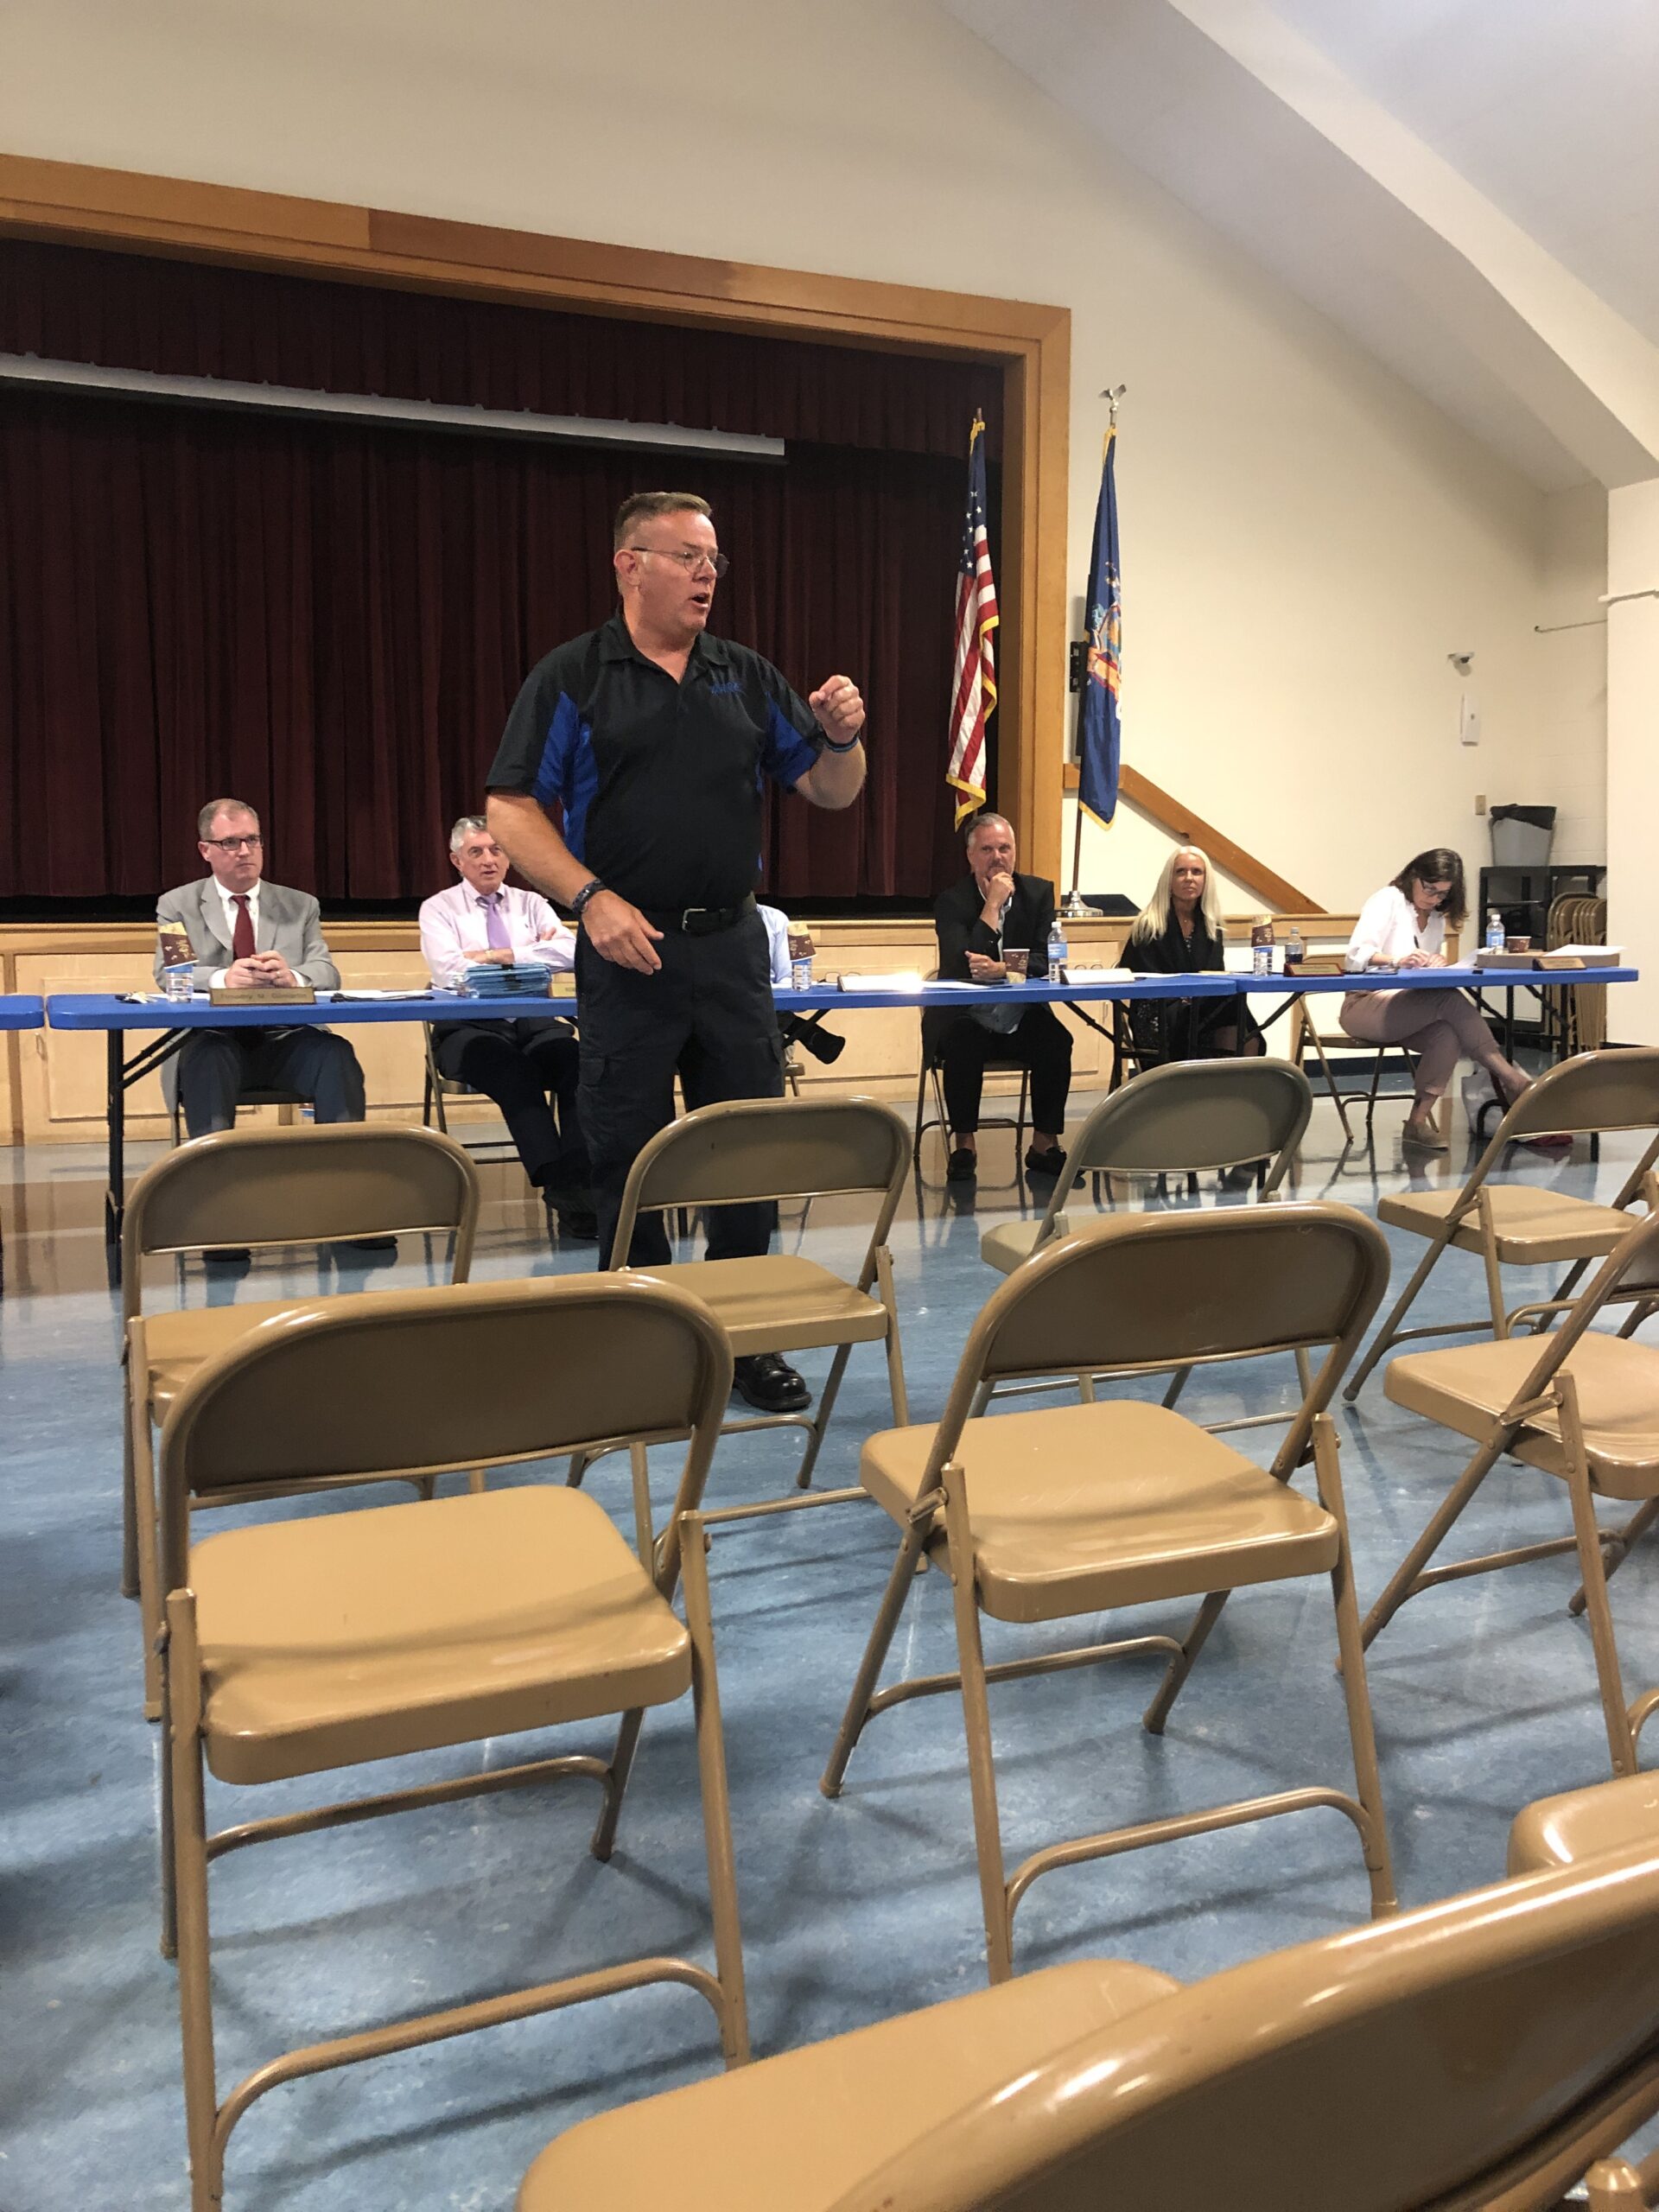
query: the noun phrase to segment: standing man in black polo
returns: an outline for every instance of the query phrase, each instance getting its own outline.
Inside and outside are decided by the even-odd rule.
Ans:
[[[726,568],[707,502],[692,493],[636,493],[619,509],[613,545],[621,610],[601,628],[558,646],[533,669],[516,702],[489,778],[489,828],[520,873],[576,917],[582,1122],[590,1157],[605,1265],[630,1164],[651,1136],[671,1120],[677,1069],[690,1108],[724,1099],[782,1096],[784,1084],[765,925],[756,910],[763,774],[830,810],[851,805],[864,783],[863,699],[849,677],[833,675],[804,702],[777,670],[753,652],[706,633],[716,585]],[[748,1402],[768,1412],[800,1410],[810,1400],[804,1380],[775,1353],[737,1361],[737,1387]],[[765,1205],[717,1209],[709,1217],[709,1257],[754,1256],[767,1248],[773,1210]],[[670,1249],[659,1218],[639,1224],[628,1258],[636,1266],[665,1263]],[[548,817],[556,803],[563,834]]]

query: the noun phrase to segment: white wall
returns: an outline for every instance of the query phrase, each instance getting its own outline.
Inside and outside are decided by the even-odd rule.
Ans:
[[[1558,806],[1554,855],[1563,861],[1602,861],[1607,858],[1607,626],[1600,598],[1608,590],[1608,494],[1598,483],[1548,496],[1545,502],[1544,585],[1537,620],[1541,624],[1584,626],[1555,629],[1538,641],[1541,668],[1539,761],[1548,801]],[[1525,795],[1493,791],[1494,798]]]
[[[1659,1044],[1659,973],[1653,972],[1654,950],[1659,944],[1659,870],[1655,861],[1655,829],[1659,821],[1659,480],[1618,488],[1608,495],[1607,591],[1621,599],[1608,609],[1607,768],[1610,938],[1649,970],[1640,983],[1609,995],[1611,1035],[1625,1043]]]
[[[1073,588],[1082,591],[1097,476],[1100,386],[1127,382],[1119,469],[1126,581],[1126,751],[1147,772],[1331,908],[1351,906],[1427,843],[1484,849],[1472,798],[1511,787],[1549,799],[1566,772],[1545,744],[1544,543],[1544,498],[1143,181],[1126,172],[1021,78],[923,0],[708,0],[697,10],[637,0],[626,10],[532,0],[8,0],[0,82],[0,143],[10,150],[638,245],[1065,303],[1074,313]],[[1165,842],[1126,824],[1089,856],[1085,879],[1144,893]],[[1486,739],[1474,752],[1459,746],[1453,650],[1474,650]]]

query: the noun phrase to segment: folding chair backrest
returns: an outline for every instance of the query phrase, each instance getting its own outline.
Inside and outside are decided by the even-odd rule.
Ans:
[[[615,1251],[626,1253],[634,1218],[640,1211],[751,1200],[796,1198],[864,1192],[883,1192],[887,1223],[897,1203],[910,1157],[911,1133],[893,1109],[868,1097],[836,1100],[766,1099],[724,1102],[699,1109],[662,1128],[639,1154],[630,1173],[619,1218]]]
[[[1103,2206],[1228,2207],[1228,2212],[1280,2212],[1294,2206],[1354,2212],[1460,2212],[1553,2203],[1580,2171],[1659,2106],[1659,1846],[1650,1842],[1581,1867],[1504,1884],[1244,1964],[1159,2000],[1046,2061],[1009,2050],[1006,2083],[924,2133],[838,2201],[842,2212],[1091,2212]]]
[[[931,1472],[950,1455],[982,1383],[1052,1376],[1160,1370],[1316,1346],[1332,1348],[1274,1464],[1294,1465],[1314,1414],[1323,1409],[1375,1311],[1389,1278],[1389,1247],[1376,1224],[1349,1206],[1321,1200],[1103,1217],[1040,1249],[991,1296],[970,1332],[931,1453]]]
[[[1262,1058],[1189,1061],[1153,1069],[1109,1096],[1095,1109],[1075,1137],[1068,1166],[1073,1176],[1092,1173],[1186,1173],[1221,1169],[1265,1158],[1276,1163],[1299,1144],[1312,1110],[1312,1093],[1306,1077],[1289,1062]]]
[[[269,1318],[202,1368],[187,1382],[168,1416],[161,1440],[164,1548],[174,1587],[185,1566],[188,1496],[226,1497],[243,1488],[346,1475],[442,1472],[555,1456],[618,1439],[693,1437],[698,1491],[731,1388],[731,1357],[727,1337],[701,1300],[644,1276],[605,1275],[537,1281],[519,1280],[325,1300]]]
[[[1525,1382],[1517,1387],[1516,1398],[1522,1402],[1546,1386],[1611,1297],[1628,1299],[1659,1294],[1659,1215],[1631,1215],[1631,1227],[1602,1262],[1557,1326],[1538,1338],[1539,1357]]]
[[[128,1202],[124,1224],[124,1293],[128,1318],[138,1310],[143,1257],[147,1255],[221,1246],[256,1246],[333,1241],[410,1231],[455,1232],[455,1274],[463,1280],[469,1261],[479,1205],[478,1173],[461,1146],[436,1131],[411,1127],[352,1123],[219,1132],[191,1141],[157,1161],[140,1178]]]
[[[1547,1134],[1596,1134],[1627,1129],[1659,1130],[1659,1047],[1603,1049],[1583,1053],[1544,1072],[1506,1114],[1497,1135],[1500,1140]]]

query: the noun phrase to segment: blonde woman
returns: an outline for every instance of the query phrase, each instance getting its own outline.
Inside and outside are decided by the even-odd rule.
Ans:
[[[1189,844],[1171,853],[1148,900],[1130,927],[1124,963],[1137,973],[1179,974],[1224,970],[1224,930],[1212,869],[1203,849]],[[1230,1054],[1239,1050],[1242,1022],[1243,1052],[1262,1053],[1265,1043],[1242,995],[1237,997],[1131,1002],[1130,1018],[1136,1053],[1142,1065]]]

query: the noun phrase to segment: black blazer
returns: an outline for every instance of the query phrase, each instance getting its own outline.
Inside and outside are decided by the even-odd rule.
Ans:
[[[967,956],[970,950],[992,959],[1001,957],[997,935],[982,921],[983,894],[970,874],[941,894],[934,906],[940,981],[969,982]],[[1004,920],[1001,944],[1030,950],[1028,976],[1039,980],[1047,976],[1046,947],[1056,909],[1053,886],[1046,880],[1015,873],[1014,896]],[[923,1050],[930,1058],[936,1054],[950,1027],[969,1016],[954,1009],[931,1008],[923,1014]]]
[[[1167,1001],[1130,1001],[1129,1023],[1138,1054],[1147,1062],[1206,1057],[1214,1054],[1213,1033],[1219,1029],[1238,1025],[1247,1039],[1261,1034],[1243,995],[1236,997],[1196,1000],[1173,1005]],[[1225,971],[1223,938],[1207,932],[1201,912],[1195,915],[1192,938],[1185,938],[1172,908],[1164,934],[1159,937],[1129,938],[1122,954],[1122,963],[1136,972],[1169,974]]]
[[[1201,912],[1195,914],[1192,940],[1185,938],[1173,908],[1162,936],[1141,938],[1130,936],[1122,957],[1124,964],[1139,972],[1173,974],[1224,970],[1225,963],[1222,939],[1209,935]]]

